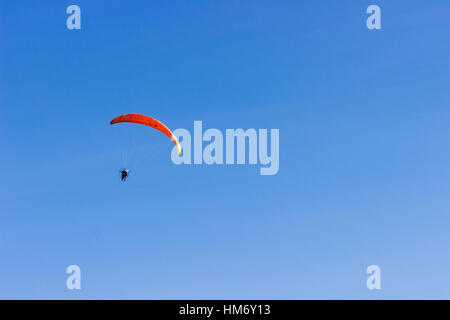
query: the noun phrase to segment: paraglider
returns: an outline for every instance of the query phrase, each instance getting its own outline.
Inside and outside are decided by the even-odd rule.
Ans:
[[[145,125],[156,129],[163,133],[167,136],[175,143],[177,147],[178,155],[181,155],[181,147],[177,138],[172,132],[171,130],[167,128],[164,124],[157,120],[151,117],[145,115],[139,114],[125,114],[115,117],[110,123],[111,125],[119,123],[132,123]],[[120,172],[122,181],[126,181],[129,173],[129,169],[122,169]]]
[[[121,181],[126,181],[127,177],[128,177],[129,171],[128,169],[121,169],[120,171],[121,177]]]
[[[164,124],[157,120],[148,116],[139,114],[125,114],[117,117],[112,120],[110,124],[122,123],[126,122],[129,123],[133,123],[146,125],[154,128],[160,131],[166,135],[176,144],[179,156],[181,153],[181,147],[178,140],[168,128]]]

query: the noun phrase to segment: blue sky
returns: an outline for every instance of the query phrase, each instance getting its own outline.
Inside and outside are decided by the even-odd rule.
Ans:
[[[2,168],[0,188],[0,299],[63,299],[311,299],[450,298],[450,251],[449,158],[450,80],[449,4],[447,0],[419,1],[145,1],[46,1],[0,1],[0,163]],[[151,128],[108,125],[111,118],[122,113],[144,113],[162,120],[171,128],[193,128],[193,120],[203,120],[203,128],[280,128],[280,172],[273,176],[259,176],[259,166],[175,165],[170,161],[171,141]],[[372,32],[366,28],[366,7],[377,3],[382,9],[382,30]],[[82,30],[66,29],[66,7],[72,3],[82,7]],[[382,290],[372,292],[366,288],[366,267],[372,264],[380,265]],[[82,273],[82,290],[66,290],[67,265],[80,265]],[[123,166],[122,150],[132,146],[131,177],[121,184],[117,171]]]

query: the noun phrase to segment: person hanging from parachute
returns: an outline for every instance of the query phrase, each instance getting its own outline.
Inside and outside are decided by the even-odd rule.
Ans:
[[[124,168],[125,169],[122,169],[119,171],[121,175],[121,181],[126,181],[127,178],[129,174],[129,170]]]
[[[177,147],[178,155],[181,155],[181,147],[177,138],[164,124],[157,120],[151,117],[145,115],[139,114],[126,114],[115,117],[110,123],[111,125],[119,123],[132,123],[145,125],[156,129],[163,133],[167,136],[175,143]],[[120,170],[121,177],[121,181],[126,181],[129,175],[130,170],[126,168]]]

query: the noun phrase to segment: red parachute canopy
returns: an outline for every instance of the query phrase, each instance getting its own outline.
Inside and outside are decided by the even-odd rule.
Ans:
[[[166,135],[176,144],[179,156],[181,153],[181,147],[178,140],[168,128],[164,124],[157,120],[151,117],[145,115],[137,114],[126,114],[115,117],[109,124],[124,123],[133,123],[145,125],[152,127],[160,131]]]

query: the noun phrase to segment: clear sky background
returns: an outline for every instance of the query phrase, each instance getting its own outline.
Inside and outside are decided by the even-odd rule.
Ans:
[[[448,0],[374,1],[232,1],[1,1],[0,13],[0,298],[63,299],[123,298],[128,299],[173,299],[432,298],[450,298],[450,169],[450,25]],[[122,113],[145,113],[163,121],[171,128],[193,129],[193,120],[202,120],[204,128],[280,128],[280,172],[274,176],[260,176],[259,166],[175,165],[169,160],[173,142],[153,129],[126,125],[109,126],[109,120]],[[366,7],[376,3],[382,8],[382,31],[371,31],[366,28]],[[82,7],[82,30],[66,29],[66,7],[72,3]],[[81,266],[82,290],[66,290],[66,267],[72,264]],[[381,291],[366,289],[366,268],[373,263],[382,268]],[[122,152],[129,144],[134,146],[129,165],[132,171],[127,183],[120,182],[118,171],[123,165]]]

